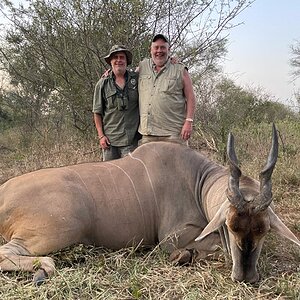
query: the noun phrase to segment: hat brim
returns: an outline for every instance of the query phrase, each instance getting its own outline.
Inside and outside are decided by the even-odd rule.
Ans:
[[[118,52],[124,52],[126,56],[127,60],[127,65],[130,65],[132,62],[132,54],[129,50],[125,49],[118,49],[114,51],[113,51],[108,55],[104,57],[104,60],[110,65],[111,60],[113,55],[114,54]]]

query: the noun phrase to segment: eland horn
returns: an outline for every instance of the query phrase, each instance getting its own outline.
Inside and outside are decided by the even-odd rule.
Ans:
[[[272,131],[272,144],[267,161],[266,165],[260,173],[259,177],[260,181],[260,204],[256,208],[256,212],[265,210],[270,204],[272,201],[272,183],[271,178],[278,156],[278,136],[276,128],[273,122]]]
[[[239,179],[241,175],[241,171],[238,165],[238,161],[236,155],[234,147],[234,138],[233,136],[230,132],[228,136],[227,147],[227,153],[229,164],[229,168],[230,172],[228,180],[228,184],[227,195],[228,199],[233,206],[239,211],[237,212],[243,212],[245,203],[242,195],[239,189]]]

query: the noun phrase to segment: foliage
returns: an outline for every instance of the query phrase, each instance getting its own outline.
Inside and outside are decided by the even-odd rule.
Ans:
[[[199,100],[197,104],[197,113],[195,128],[197,138],[205,139],[205,143],[211,148],[221,153],[225,162],[226,152],[226,144],[228,132],[236,128],[245,128],[250,125],[259,124],[265,122],[269,123],[287,119],[299,120],[299,116],[282,103],[272,101],[270,96],[265,94],[258,90],[254,90],[246,89],[236,85],[233,81],[225,78],[221,78],[215,79],[211,85],[204,87],[201,81],[203,79],[196,76],[195,81],[196,92]]]
[[[290,60],[290,64],[293,69],[292,73],[293,79],[295,82],[300,79],[300,41],[296,41],[294,45],[291,46],[292,57]],[[298,88],[299,89],[295,92],[295,96],[298,106],[298,111],[300,114],[300,88]]]
[[[113,44],[120,43],[130,48],[134,54],[134,66],[147,55],[151,38],[155,32],[162,32],[169,36],[172,47],[187,65],[196,67],[202,74],[207,70],[215,69],[219,59],[225,52],[225,33],[234,25],[232,20],[252,2],[244,0],[224,1],[205,1],[187,0],[181,1],[127,0],[123,1],[109,0],[98,1],[94,0],[29,0],[26,4],[16,7],[9,1],[4,0],[2,12],[10,21],[10,26],[7,30],[0,47],[0,62],[11,78],[11,83],[15,86],[14,95],[8,95],[5,99],[9,102],[9,106],[17,106],[17,113],[25,113],[23,119],[32,130],[36,130],[38,123],[42,121],[41,116],[52,113],[55,119],[66,119],[82,132],[91,129],[91,111],[93,91],[96,82],[107,67],[102,60]],[[31,120],[26,119],[31,114]]]
[[[295,79],[300,77],[300,41],[296,41],[294,45],[291,46],[291,49],[293,57],[290,60],[290,65],[294,68],[293,75]]]

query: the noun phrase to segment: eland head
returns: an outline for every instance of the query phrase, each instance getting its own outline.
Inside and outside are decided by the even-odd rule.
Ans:
[[[300,246],[300,243],[296,236],[288,229],[274,212],[272,206],[272,182],[271,178],[278,156],[278,134],[275,126],[273,123],[272,138],[272,146],[265,166],[259,175],[259,182],[243,175],[239,167],[237,158],[234,147],[234,136],[230,133],[228,137],[227,150],[229,165],[228,185],[226,193],[227,198],[222,205],[214,217],[204,229],[196,241],[202,240],[215,230],[219,229],[224,250],[231,255],[233,264],[231,277],[235,281],[243,281],[251,283],[258,281],[259,277],[257,266],[260,254],[266,234],[272,229],[278,234],[287,238]]]

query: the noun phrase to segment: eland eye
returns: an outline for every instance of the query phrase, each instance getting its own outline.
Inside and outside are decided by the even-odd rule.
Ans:
[[[261,233],[262,231],[260,227],[257,227],[252,230],[256,233]]]
[[[260,226],[257,226],[252,229],[254,234],[256,235],[260,235],[264,233],[264,227]]]
[[[231,226],[231,230],[234,232],[238,232],[240,228],[239,227],[237,223],[235,223]]]

